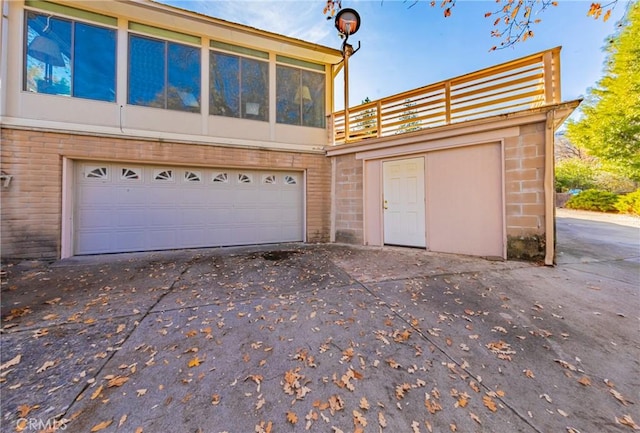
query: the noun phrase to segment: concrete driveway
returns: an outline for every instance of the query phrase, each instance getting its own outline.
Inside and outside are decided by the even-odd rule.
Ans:
[[[639,282],[592,269],[601,262],[563,259],[555,269],[517,262],[497,262],[412,249],[290,244],[285,245],[72,258],[54,263],[24,263],[3,267],[0,385],[2,389],[2,431],[135,432],[535,432],[631,432],[640,420]],[[637,260],[608,261],[613,266],[622,262],[639,271]]]

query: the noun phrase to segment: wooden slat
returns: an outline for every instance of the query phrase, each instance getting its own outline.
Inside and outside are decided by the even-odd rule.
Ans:
[[[516,110],[536,107],[541,105],[560,102],[560,47],[552,49],[447,80],[346,109],[349,116],[345,117],[345,110],[335,113],[328,119],[332,121],[334,134],[333,138],[334,144],[347,143],[373,137],[379,137],[402,133],[403,125],[410,123],[419,123],[409,127],[422,129],[430,127],[484,117]],[[399,119],[408,115],[415,116],[408,119]]]

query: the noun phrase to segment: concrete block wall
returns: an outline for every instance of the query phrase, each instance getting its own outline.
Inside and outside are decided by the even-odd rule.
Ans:
[[[519,136],[506,138],[504,150],[505,164],[505,198],[506,214],[507,258],[514,259],[540,260],[544,258],[545,250],[545,196],[544,185],[545,163],[545,121],[521,126]]]
[[[143,163],[174,164],[227,167],[264,168],[294,170],[307,170],[306,204],[307,242],[328,242],[330,237],[330,205],[331,169],[329,160],[322,154],[223,147],[110,137],[101,137],[16,129],[2,128],[0,132],[2,140],[0,159],[0,168],[4,173],[14,176],[9,187],[0,187],[1,208],[0,219],[1,252],[2,258],[41,259],[52,259],[60,257],[62,193],[62,163],[65,156],[72,159],[89,159]]]
[[[363,218],[363,161],[355,159],[355,153],[341,156],[335,158],[335,171],[336,175],[335,184],[335,241],[338,242],[363,245],[364,241]]]

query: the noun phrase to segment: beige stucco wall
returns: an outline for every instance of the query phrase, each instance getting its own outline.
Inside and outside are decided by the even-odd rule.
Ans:
[[[211,141],[232,145],[242,145],[293,151],[308,151],[321,150],[326,143],[326,128],[285,125],[276,122],[276,56],[283,56],[325,66],[325,97],[323,103],[326,116],[331,115],[334,89],[333,66],[343,58],[339,50],[177,9],[151,1],[109,1],[77,0],[72,3],[58,1],[74,8],[102,14],[117,19],[117,62],[115,101],[109,102],[56,95],[34,93],[23,90],[25,48],[23,44],[26,8],[23,1],[3,1],[2,36],[0,40],[0,74],[2,78],[0,97],[0,120],[6,126],[21,128],[46,128],[92,134],[122,134],[144,138],[154,137],[169,141],[177,140],[206,143]],[[131,32],[128,28],[130,23],[137,23],[186,34],[200,39],[200,44],[190,44],[201,49],[201,113],[191,113],[129,104],[127,96],[128,37]],[[269,66],[269,118],[267,122],[208,115],[210,41],[226,43],[267,53]]]
[[[297,170],[306,171],[306,241],[311,242],[325,242],[329,241],[330,191],[331,168],[329,160],[321,153],[300,153],[192,144],[81,135],[3,128],[1,132],[2,145],[0,156],[0,169],[13,177],[10,186],[1,188],[1,250],[3,258],[60,258],[62,227],[63,187],[63,158],[82,160],[123,161],[141,163],[215,167],[231,167]]]

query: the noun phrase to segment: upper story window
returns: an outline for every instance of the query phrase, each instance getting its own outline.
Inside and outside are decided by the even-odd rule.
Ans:
[[[268,62],[233,54],[210,51],[210,114],[266,121],[269,119],[269,73]],[[211,46],[250,55],[268,60],[268,53],[255,50],[212,41]]]
[[[33,92],[78,97],[111,102],[115,101],[116,77],[116,30],[104,27],[42,13],[27,11],[26,20],[24,79],[24,90]],[[88,13],[83,15],[95,15],[102,21],[117,23],[114,18]],[[81,13],[72,8],[60,6],[66,12]]]
[[[277,123],[325,128],[325,74],[295,67],[278,64],[276,69]],[[277,61],[324,71],[324,66],[288,58],[281,56],[277,56]]]
[[[200,58],[200,48],[177,43],[134,34],[129,35],[129,75],[128,104],[139,105],[191,112],[200,112],[201,101]]]

